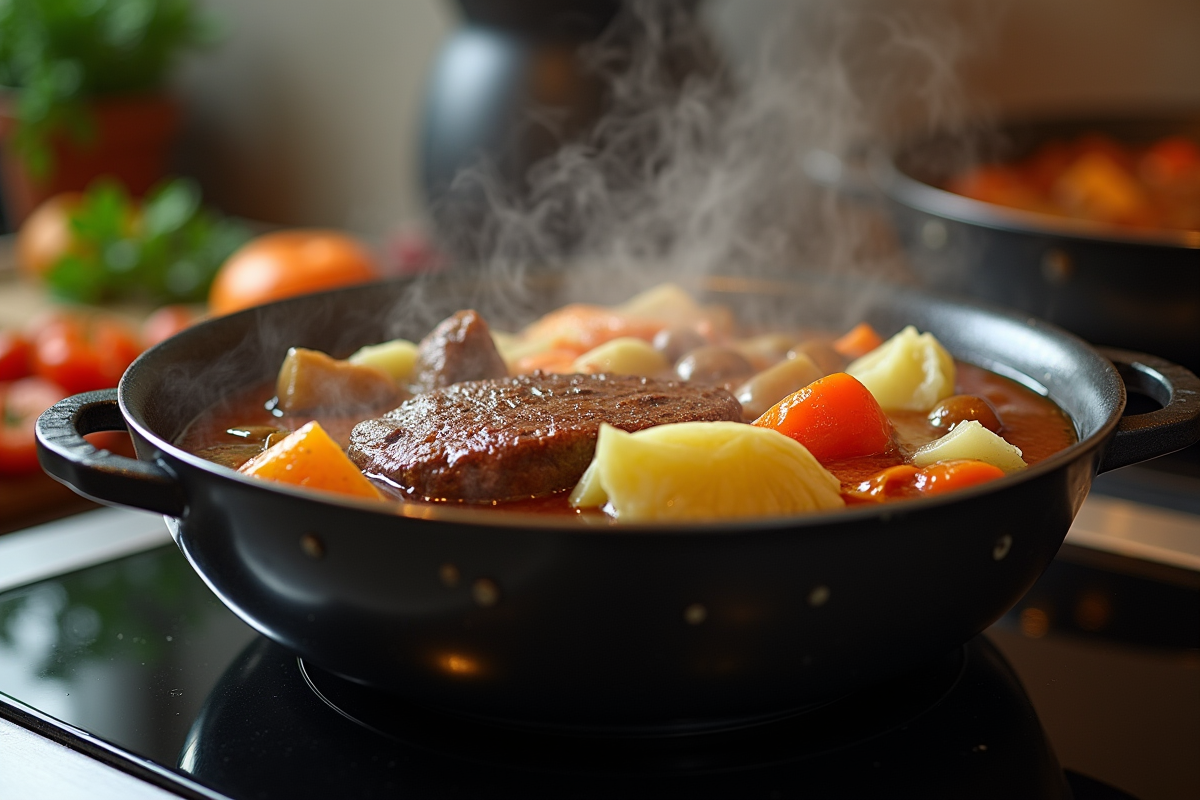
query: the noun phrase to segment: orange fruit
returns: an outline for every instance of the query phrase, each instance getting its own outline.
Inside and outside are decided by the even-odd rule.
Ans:
[[[69,192],[53,196],[37,207],[22,224],[16,237],[16,254],[18,266],[27,274],[37,278],[45,273],[64,255],[70,252],[73,246],[73,236],[70,223],[71,214],[78,208],[84,197],[80,192]]]
[[[380,275],[376,261],[367,248],[351,236],[336,231],[316,229],[296,229],[270,233],[253,239],[230,256],[220,269],[210,290],[209,305],[212,314],[221,315],[280,299],[373,280]]]

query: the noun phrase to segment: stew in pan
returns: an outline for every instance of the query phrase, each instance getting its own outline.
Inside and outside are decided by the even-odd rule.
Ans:
[[[727,308],[699,306],[681,290],[665,285],[616,308],[574,305],[550,313],[516,335],[495,332],[472,310],[459,311],[418,343],[396,341],[365,347],[344,360],[293,347],[273,385],[247,387],[194,420],[177,442],[186,450],[252,476],[373,499],[422,503],[467,503],[505,509],[635,521],[779,515],[935,495],[990,481],[1044,459],[1075,441],[1074,425],[1051,401],[1012,380],[951,358],[933,336],[908,327],[886,340],[865,324],[841,336],[805,330],[749,331],[737,329]]]

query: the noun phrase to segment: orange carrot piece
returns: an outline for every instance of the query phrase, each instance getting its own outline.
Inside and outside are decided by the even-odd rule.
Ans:
[[[833,343],[833,347],[837,352],[846,357],[852,359],[858,358],[875,349],[883,343],[882,337],[867,323],[863,321]]]
[[[238,471],[258,478],[358,497],[380,500],[384,497],[315,420],[301,427],[243,465]]]
[[[1005,476],[1003,470],[984,462],[972,459],[958,459],[938,463],[922,469],[906,464],[890,467],[879,472],[843,493],[850,499],[866,502],[880,502],[919,495],[934,496],[984,483]]]
[[[751,424],[772,428],[803,444],[820,463],[884,452],[892,445],[892,425],[878,403],[862,383],[846,373],[835,373],[818,380],[783,399]]]
[[[549,373],[564,374],[574,372],[573,365],[576,359],[585,351],[573,348],[559,347],[521,357],[513,366],[514,373],[520,375],[527,374],[537,370]]]
[[[648,320],[630,317],[601,306],[578,303],[568,305],[546,315],[526,329],[524,337],[532,340],[547,339],[556,347],[578,350],[582,353],[616,338],[629,336],[651,341],[664,325]]]
[[[956,459],[931,465],[921,470],[916,482],[916,487],[922,494],[937,495],[969,487],[1003,477],[1006,473],[996,466],[972,459]]]
[[[880,502],[917,493],[916,483],[921,471],[911,465],[903,464],[884,469],[859,484],[846,494],[861,500]]]

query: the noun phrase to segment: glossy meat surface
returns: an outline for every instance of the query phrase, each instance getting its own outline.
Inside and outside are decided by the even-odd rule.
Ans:
[[[591,461],[600,424],[604,422],[630,432],[662,424],[689,421],[740,421],[741,405],[723,389],[629,376],[605,375],[554,375],[537,372],[512,378],[465,382],[417,396],[380,418],[362,422],[352,431],[349,455],[366,474],[385,479],[416,498],[478,502],[500,501],[551,495],[574,487]]]

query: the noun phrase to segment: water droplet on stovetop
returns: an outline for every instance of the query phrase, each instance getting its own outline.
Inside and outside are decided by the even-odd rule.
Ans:
[[[169,691],[169,695],[173,697],[179,697],[183,695],[183,690],[178,688],[173,688]]]

